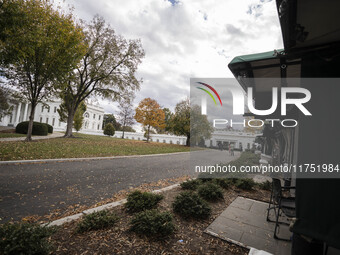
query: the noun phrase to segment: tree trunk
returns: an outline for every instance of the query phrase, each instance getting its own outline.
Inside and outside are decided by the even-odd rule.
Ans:
[[[122,130],[123,131],[122,135],[122,139],[124,139],[125,127],[125,118],[124,120]]]
[[[147,142],[149,142],[150,134],[150,124],[148,127],[147,138]]]
[[[29,121],[27,135],[26,140],[27,142],[32,141],[32,137],[33,123],[34,119],[35,107],[37,106],[32,103],[31,105],[32,107],[30,112]]]
[[[190,135],[187,135],[186,146],[190,146]]]
[[[72,132],[73,126],[73,120],[75,112],[75,110],[70,110],[68,114],[67,122],[67,126],[66,131],[64,137],[67,138],[72,138],[74,137]]]

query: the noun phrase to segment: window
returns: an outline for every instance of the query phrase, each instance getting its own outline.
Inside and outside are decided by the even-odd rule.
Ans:
[[[157,139],[157,142],[159,142],[159,139]]]
[[[42,117],[40,117],[40,123],[42,123]]]
[[[46,118],[46,124],[48,124],[49,118]]]
[[[49,114],[50,111],[50,107],[47,107],[48,111]]]
[[[180,143],[180,141],[177,141],[177,145],[181,144]]]
[[[84,116],[86,117],[84,118],[89,118],[89,113],[87,112],[85,112]]]
[[[99,120],[101,120],[101,115],[99,115]]]
[[[12,123],[13,115],[10,115],[10,121],[8,122]]]
[[[95,123],[92,124],[92,129],[94,130]]]
[[[45,106],[42,106],[41,111],[43,114],[44,107]]]
[[[163,143],[166,143],[166,140],[163,140]]]
[[[59,119],[59,128],[61,125],[61,121]]]
[[[173,143],[171,139],[170,142],[171,145]]]
[[[93,118],[94,120],[96,115],[94,114],[93,114]]]
[[[97,130],[99,130],[100,126],[98,123]]]
[[[53,118],[52,122],[52,126],[54,126],[55,122],[55,118]]]
[[[54,113],[58,112],[57,111],[57,107],[55,105],[54,109]]]

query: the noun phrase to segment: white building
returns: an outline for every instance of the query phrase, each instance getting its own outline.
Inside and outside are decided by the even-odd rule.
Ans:
[[[66,131],[66,123],[59,120],[59,115],[57,111],[61,103],[61,100],[55,100],[53,101],[48,101],[45,105],[40,103],[36,106],[34,118],[34,121],[49,124],[53,126],[54,130],[59,131]],[[90,104],[87,104],[87,109],[84,115],[84,122],[81,131],[96,132],[102,132],[102,126],[104,113],[104,109],[102,107]],[[28,121],[31,108],[31,105],[28,103],[23,103],[19,102],[16,104],[12,105],[13,107],[12,113],[0,119],[0,126],[10,126],[15,127],[19,123],[23,121]]]
[[[205,142],[206,147],[219,147],[219,144],[223,144],[222,145],[224,149],[228,148],[229,144],[233,144],[235,149],[243,150],[247,149],[251,149],[255,141],[256,136],[260,135],[259,134],[240,132],[242,131],[214,131],[211,137],[211,139],[207,139]]]

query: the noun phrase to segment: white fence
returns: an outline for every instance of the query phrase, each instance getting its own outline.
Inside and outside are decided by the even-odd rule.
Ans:
[[[163,134],[151,134],[150,137],[150,141],[152,142],[156,142],[170,144],[186,145],[186,140],[187,140],[185,136],[179,136]],[[124,135],[124,139],[139,140],[146,140],[145,136],[144,138],[144,133],[132,132],[125,132]],[[88,134],[93,135],[104,135],[102,131],[80,131],[80,133]],[[122,131],[115,131],[115,135],[113,137],[117,138],[121,138],[122,136]]]

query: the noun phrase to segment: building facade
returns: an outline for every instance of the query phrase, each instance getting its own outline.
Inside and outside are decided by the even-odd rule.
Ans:
[[[53,101],[49,101],[44,104],[40,103],[36,106],[34,118],[35,122],[45,123],[49,124],[53,126],[54,130],[59,131],[66,131],[66,123],[59,120],[59,115],[57,110],[61,104],[61,100],[55,100]],[[97,105],[87,104],[87,109],[84,115],[84,122],[81,131],[98,132],[102,133],[102,126],[104,114],[104,109]],[[3,117],[0,121],[0,126],[6,126],[15,127],[18,123],[29,120],[29,116],[31,109],[31,104],[27,103],[19,102],[12,105],[13,109],[11,114]]]
[[[239,131],[214,131],[210,139],[205,140],[205,145],[206,147],[215,148],[219,148],[228,149],[229,144],[232,144],[234,148],[243,151],[246,149],[252,149],[253,145],[254,145],[256,136],[260,135],[259,134],[251,133],[247,133]]]

